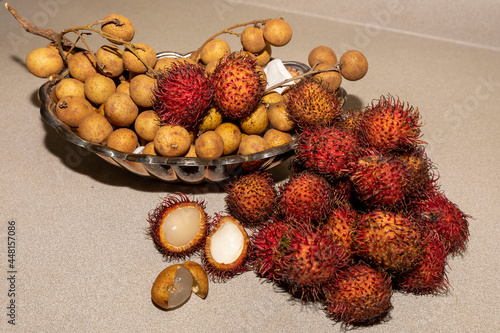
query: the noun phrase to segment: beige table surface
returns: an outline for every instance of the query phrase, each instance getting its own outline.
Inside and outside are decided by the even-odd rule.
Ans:
[[[147,214],[168,193],[181,191],[206,200],[209,215],[224,210],[222,185],[173,185],[139,177],[109,164],[62,140],[54,130],[41,120],[36,90],[45,80],[31,76],[24,67],[24,58],[31,49],[45,45],[47,40],[26,34],[5,9],[1,7],[0,34],[1,101],[0,142],[3,152],[1,157],[0,268],[0,331],[41,332],[338,332],[342,326],[327,318],[318,306],[308,306],[295,302],[249,272],[222,284],[212,284],[206,301],[195,297],[176,311],[164,312],[157,309],[150,300],[150,288],[155,277],[166,265],[144,233]],[[236,23],[272,17],[284,17],[294,29],[293,39],[286,47],[274,49],[274,57],[306,62],[308,52],[315,46],[328,45],[340,52],[347,46],[359,47],[369,59],[371,69],[363,80],[343,84],[349,95],[348,106],[364,105],[389,92],[419,108],[424,122],[423,139],[428,142],[427,152],[440,171],[440,183],[448,197],[474,218],[470,225],[470,241],[466,254],[449,260],[448,278],[452,288],[448,295],[436,297],[420,297],[395,293],[390,320],[379,325],[358,329],[362,332],[491,332],[500,331],[499,252],[499,190],[500,56],[498,52],[376,29],[368,31],[362,27],[325,19],[246,5],[240,1],[84,1],[57,0],[51,1],[13,3],[21,15],[45,28],[56,30],[90,23],[114,12],[129,16],[137,30],[134,41],[148,43],[157,50],[192,51],[212,34]],[[8,221],[16,221],[15,327],[7,323],[9,281],[7,249]],[[278,181],[286,178],[286,167],[273,171]],[[225,36],[234,48],[240,47],[235,36]]]

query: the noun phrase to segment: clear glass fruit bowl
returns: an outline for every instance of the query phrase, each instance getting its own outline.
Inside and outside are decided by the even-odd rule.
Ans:
[[[102,158],[111,164],[125,169],[135,174],[146,177],[155,178],[165,182],[195,184],[206,182],[219,182],[227,180],[234,176],[257,170],[263,171],[272,169],[289,159],[294,153],[296,137],[292,135],[294,140],[286,144],[257,153],[248,155],[235,155],[225,156],[215,159],[210,159],[190,157],[167,157],[152,155],[121,152],[101,144],[94,144],[79,137],[77,129],[72,128],[60,121],[56,114],[55,83],[48,81],[39,88],[38,97],[41,103],[40,113],[44,121],[56,130],[61,137],[71,143],[81,147]],[[304,74],[310,67],[297,61],[283,61],[284,65]],[[165,57],[172,57],[176,58],[187,57],[191,54],[181,54],[174,52],[162,52],[157,55],[158,59]],[[346,92],[341,87],[338,92],[344,101],[346,97]]]

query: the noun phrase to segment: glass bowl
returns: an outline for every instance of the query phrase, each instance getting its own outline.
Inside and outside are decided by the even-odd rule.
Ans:
[[[44,121],[56,130],[62,138],[95,154],[111,164],[125,169],[137,175],[148,177],[171,183],[183,183],[194,184],[206,182],[219,182],[227,180],[234,176],[257,170],[265,171],[274,168],[289,159],[294,153],[294,148],[297,136],[292,134],[293,140],[286,144],[257,153],[248,155],[233,155],[225,156],[215,159],[210,159],[190,157],[167,157],[143,154],[121,152],[101,144],[94,144],[79,137],[77,129],[72,128],[60,121],[56,114],[55,83],[48,81],[39,88],[38,97],[41,103],[40,113]],[[310,69],[307,65],[294,61],[283,61],[284,67],[290,67],[302,73]],[[191,54],[181,54],[174,52],[162,52],[157,54],[158,59],[165,57],[182,58],[187,57]],[[338,92],[344,102],[346,97],[345,89],[340,88]]]

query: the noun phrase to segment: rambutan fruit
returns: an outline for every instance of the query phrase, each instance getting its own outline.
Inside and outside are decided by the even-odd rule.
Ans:
[[[391,277],[387,274],[361,262],[361,263],[351,266],[342,272],[339,277],[329,284],[325,291],[325,309],[328,316],[347,325],[373,324],[382,320],[392,309],[391,299],[392,297],[392,286]]]
[[[358,214],[348,202],[333,208],[329,214],[325,224],[322,227],[326,232],[330,234],[333,238],[344,250],[348,257],[349,261],[353,261],[355,254],[353,243],[354,241],[352,236],[354,232],[357,219],[358,219]]]
[[[223,57],[214,70],[211,76],[211,81],[214,91],[213,100],[224,116],[229,119],[239,119],[248,116],[257,106],[265,90],[266,82],[256,64],[256,60],[249,56],[239,53],[234,52]]]
[[[304,77],[297,83],[291,86],[287,91],[286,108],[290,116],[300,127],[311,126],[324,126],[333,124],[342,112],[342,103],[339,97],[324,84],[322,82],[311,77]]]
[[[359,158],[352,168],[350,178],[352,182],[358,198],[364,203],[375,206],[395,206],[402,203],[406,198],[407,194],[411,192],[415,187],[411,180],[410,172],[408,167],[403,161],[392,155],[374,153]]]
[[[206,237],[206,224],[207,216],[205,210],[205,204],[203,200],[196,201],[190,200],[183,192],[166,196],[149,215],[148,220],[149,224],[148,233],[152,238],[157,249],[166,259],[181,259],[193,254],[203,247]]]
[[[203,117],[212,100],[213,93],[213,89],[205,72],[202,68],[195,64],[187,62],[177,62],[166,68],[157,72],[157,85],[154,90],[155,100],[153,107],[161,121],[166,124],[179,125],[188,128],[194,128]]]
[[[370,147],[383,151],[387,151],[404,148],[422,142],[419,140],[420,134],[420,116],[418,110],[389,95],[390,96],[382,96],[376,103],[374,102],[365,109],[361,115],[359,123],[360,136],[365,144]]]
[[[322,176],[309,171],[304,171],[290,176],[280,188],[277,203],[277,209],[286,219],[299,224],[311,224],[323,220],[327,215],[331,207],[332,197],[331,184]]]
[[[367,261],[393,274],[402,273],[410,270],[420,263],[423,251],[421,230],[410,216],[406,216],[401,213],[397,213],[379,210],[373,210],[362,215],[357,223],[353,237],[355,247],[357,254]]]
[[[254,172],[238,177],[226,185],[225,190],[226,194],[225,201],[230,213],[239,220],[246,226],[251,227],[264,221],[271,215],[275,208],[277,197],[277,191],[275,187],[275,183],[270,174],[259,171]]]
[[[421,218],[424,227],[435,231],[440,239],[443,243],[446,249],[447,254],[456,255],[465,251],[469,236],[469,224],[468,220],[470,216],[466,214],[442,192],[433,186],[425,194],[424,198],[416,203],[417,211]]]
[[[433,164],[426,154],[424,147],[420,145],[416,145],[411,149],[404,151],[395,153],[395,155],[407,165],[411,181],[415,185],[414,187],[419,193],[424,191],[431,185],[437,181],[437,177],[435,173],[435,168]]]
[[[360,153],[359,144],[356,138],[348,132],[342,129],[331,126],[326,127],[314,126],[306,128],[299,134],[295,151],[298,160],[309,170],[322,174],[327,174],[334,177],[339,177],[348,173],[348,166],[352,163],[356,161]]]
[[[423,253],[421,261],[416,267],[394,279],[398,288],[404,291],[419,295],[432,294],[438,294],[445,293],[448,288],[448,283],[446,275],[447,255],[445,247],[432,231],[428,233],[423,240]]]
[[[213,281],[223,281],[249,270],[247,261],[249,246],[249,236],[239,220],[229,215],[216,214],[215,218],[211,223],[209,234],[207,235],[202,259],[204,268]]]

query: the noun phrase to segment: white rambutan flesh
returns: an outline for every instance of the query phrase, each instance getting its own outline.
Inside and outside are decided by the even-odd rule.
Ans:
[[[187,245],[192,240],[193,240],[200,230],[201,216],[199,210],[193,207],[187,206],[175,210],[165,217],[165,220],[163,224],[162,230],[164,238],[168,243],[179,247]]]
[[[244,237],[239,228],[233,223],[229,221],[225,221],[212,236],[211,249],[210,247],[212,258],[217,262],[225,264],[230,264],[237,260],[242,253],[244,245]]]

